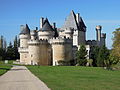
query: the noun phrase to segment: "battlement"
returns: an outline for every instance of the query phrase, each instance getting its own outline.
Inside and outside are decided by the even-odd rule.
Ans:
[[[18,53],[19,51],[21,53],[22,51],[22,53],[27,52],[28,52],[28,48],[23,47],[19,47],[18,49]]]
[[[65,34],[72,34],[73,32],[73,28],[67,28],[63,31],[65,31]]]
[[[49,41],[53,44],[72,44],[72,38],[71,40],[68,36],[68,38],[64,37],[65,38],[59,37],[55,38],[54,38]]]
[[[97,45],[97,41],[95,40],[87,40],[86,43],[88,45]]]
[[[21,39],[29,39],[30,37],[30,35],[20,34],[19,37]]]
[[[31,35],[35,36],[36,35],[38,31],[36,30],[31,30],[30,32],[30,36]]]
[[[31,45],[36,45],[45,44],[49,44],[48,40],[46,39],[39,39],[41,40],[35,39],[37,40],[29,40],[28,44]]]

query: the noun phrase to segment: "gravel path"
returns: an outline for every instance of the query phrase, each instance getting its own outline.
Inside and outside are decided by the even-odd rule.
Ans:
[[[13,66],[13,68],[9,71],[3,75],[1,76],[0,77],[0,90],[50,90],[44,83],[35,76],[24,66]]]

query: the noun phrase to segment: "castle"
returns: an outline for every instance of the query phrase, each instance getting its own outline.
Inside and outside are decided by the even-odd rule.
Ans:
[[[19,35],[20,41],[19,54],[20,52],[20,63],[24,64],[37,65],[52,65],[54,66],[59,64],[58,62],[62,60],[74,60],[75,56],[75,52],[81,47],[79,46],[83,44],[85,45],[88,52],[87,58],[89,59],[90,49],[91,46],[100,46],[105,45],[106,34],[101,32],[102,27],[99,25],[100,26],[96,26],[96,40],[86,40],[86,29],[85,22],[84,24],[82,17],[78,14],[80,13],[75,14],[73,10],[69,13],[71,14],[66,18],[64,25],[60,28],[56,28],[56,23],[53,23],[53,25],[50,24],[47,18],[45,19],[42,17],[40,20],[40,29],[36,28],[35,30],[30,30],[27,24],[25,25],[21,25],[21,31]]]

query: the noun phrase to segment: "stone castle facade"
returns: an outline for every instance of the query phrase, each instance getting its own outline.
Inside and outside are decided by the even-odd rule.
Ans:
[[[86,40],[86,27],[84,22],[83,21],[82,17],[80,17],[79,13],[77,14],[74,13],[74,11],[71,11],[69,16],[66,19],[64,24],[61,28],[57,28],[55,23],[53,23],[53,25],[50,24],[47,18],[46,19],[42,18],[40,20],[40,29],[36,28],[35,30],[30,30],[27,24],[25,25],[21,25],[21,31],[19,35],[20,41],[19,54],[20,52],[20,63],[24,64],[41,65],[58,65],[58,62],[62,60],[74,60],[75,58],[75,53],[82,44],[84,44],[85,45],[87,50],[88,50],[88,54],[87,58],[89,59],[90,49],[91,46],[100,46],[105,45],[105,42],[106,34],[101,32],[102,27],[100,25],[96,27],[96,40]]]

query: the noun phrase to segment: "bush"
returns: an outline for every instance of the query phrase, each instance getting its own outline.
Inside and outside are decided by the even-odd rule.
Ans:
[[[80,66],[86,66],[87,62],[87,59],[81,59],[76,63]]]
[[[71,64],[71,60],[67,61],[69,60],[62,60],[58,61],[59,66],[70,66]]]

